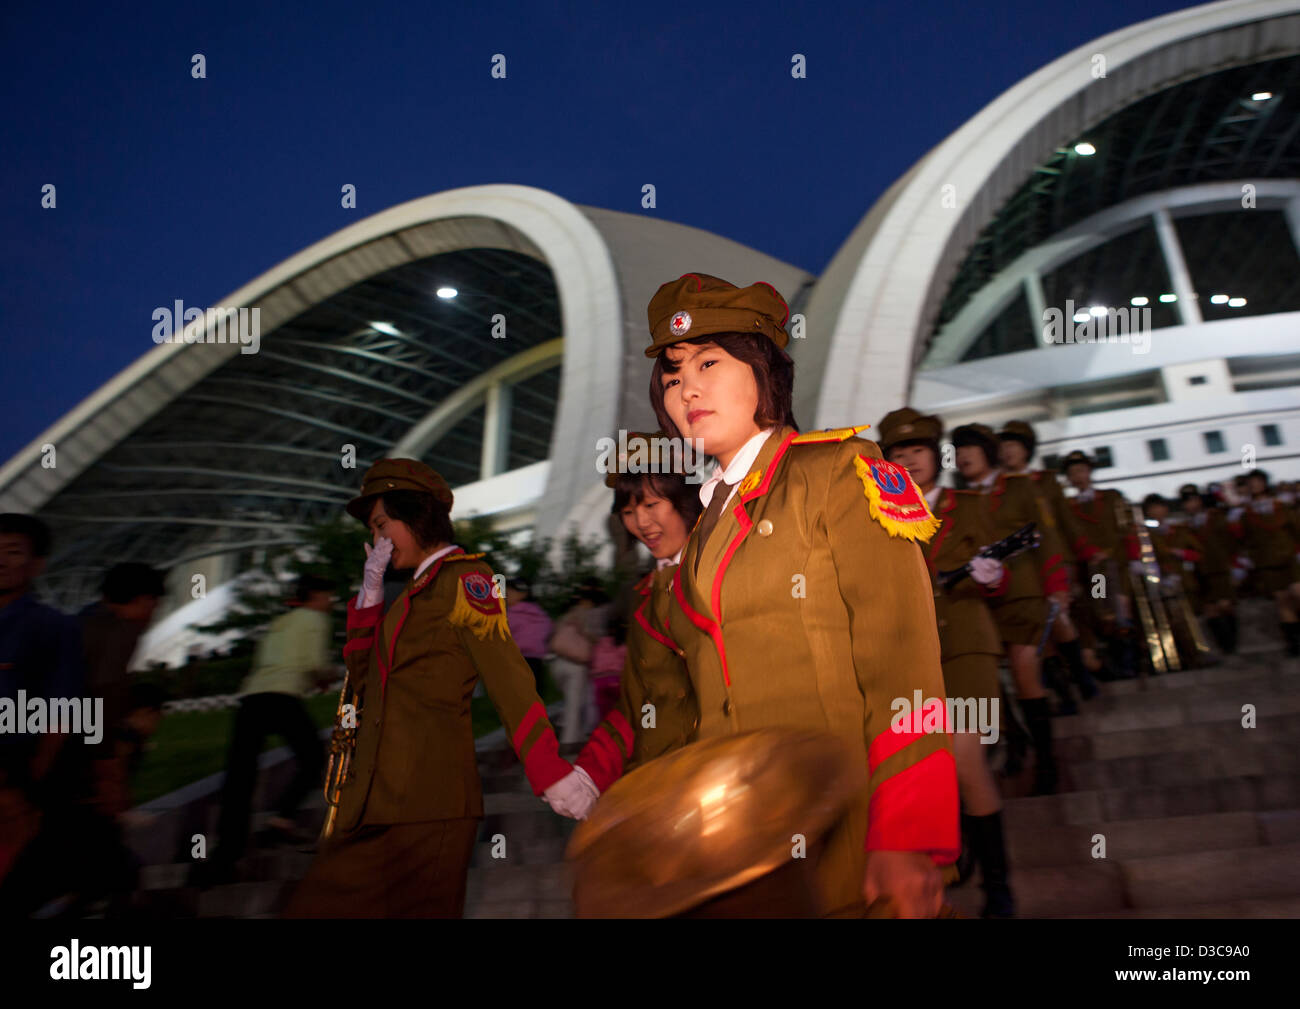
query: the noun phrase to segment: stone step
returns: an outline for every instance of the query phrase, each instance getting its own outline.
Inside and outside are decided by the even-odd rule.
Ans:
[[[1175,854],[1133,859],[1099,858],[1090,864],[1036,868],[1011,868],[1011,881],[1019,917],[1106,916],[1125,911],[1253,900],[1300,899],[1300,876],[1294,870],[1300,862],[1300,842],[1282,845]],[[971,881],[965,887],[948,889],[948,900],[958,911],[977,916],[983,900],[982,891]]]
[[[1289,690],[1281,693],[1271,691],[1266,695],[1250,692],[1227,697],[1195,700],[1184,703],[1175,699],[1179,694],[1171,694],[1169,700],[1156,704],[1126,707],[1121,710],[1092,713],[1086,706],[1080,714],[1053,718],[1053,734],[1059,738],[1171,727],[1210,724],[1231,721],[1240,722],[1243,717],[1242,704],[1255,703],[1257,719],[1296,715],[1300,710],[1300,690]]]
[[[1081,712],[1098,715],[1121,711],[1131,711],[1166,707],[1172,704],[1192,705],[1197,703],[1222,700],[1236,700],[1240,703],[1247,701],[1262,706],[1263,698],[1274,698],[1300,694],[1300,675],[1275,671],[1223,682],[1203,683],[1188,683],[1175,688],[1162,689],[1156,688],[1119,695],[1101,695],[1084,703]],[[1156,683],[1163,678],[1157,677],[1147,682]]]
[[[1004,805],[1007,832],[1032,831],[1058,825],[1086,825],[1133,820],[1143,821],[1171,817],[1243,811],[1276,811],[1300,808],[1300,774],[1275,776],[1251,775],[1207,780],[1189,784],[1062,792],[1055,795],[1010,799]]]
[[[1144,680],[1136,678],[1098,683],[1101,697],[1124,697],[1147,692],[1164,692],[1188,687],[1238,682],[1262,675],[1259,661],[1243,659],[1240,655],[1225,658],[1219,665],[1193,670],[1149,676]],[[1284,672],[1280,669],[1273,672]]]
[[[1013,870],[1091,863],[1095,834],[1104,834],[1107,858],[1130,859],[1177,853],[1245,848],[1258,845],[1286,844],[1300,841],[1300,809],[1269,812],[1237,812],[1067,826],[1049,826],[1030,831],[1007,832],[1008,858]]]
[[[1241,729],[1242,739],[1236,743],[1215,745],[1175,752],[1069,763],[1063,770],[1063,787],[1070,790],[1099,790],[1168,785],[1180,785],[1215,779],[1249,775],[1300,775],[1300,751],[1295,740],[1253,741],[1250,730]]]
[[[1207,746],[1244,745],[1287,740],[1300,745],[1300,726],[1294,718],[1260,717],[1254,729],[1244,730],[1239,721],[1200,724],[1193,733],[1188,731],[1184,725],[1112,732],[1093,736],[1077,735],[1053,738],[1053,749],[1058,758],[1070,762],[1119,759],[1197,750]]]
[[[198,916],[203,918],[226,917],[246,918],[256,915],[276,915],[284,905],[296,884],[292,881],[278,880],[263,881],[238,883],[215,887],[205,891],[200,895],[198,905]]]

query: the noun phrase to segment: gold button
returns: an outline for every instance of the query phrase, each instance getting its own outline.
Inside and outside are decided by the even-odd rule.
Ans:
[[[680,657],[684,657],[685,654],[684,649],[678,648],[675,653]]]
[[[732,710],[732,703],[730,698],[727,698],[724,702],[722,708],[724,715],[729,716]]]
[[[699,719],[697,718],[693,720],[693,724],[692,728],[696,730],[699,726]]]
[[[758,533],[762,536],[769,536],[773,531],[773,524],[770,519],[765,518],[758,523],[757,528]]]

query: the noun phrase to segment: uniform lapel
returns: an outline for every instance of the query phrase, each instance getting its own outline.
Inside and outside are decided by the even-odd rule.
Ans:
[[[774,475],[797,433],[793,429],[784,427],[775,430],[764,443],[755,461],[721,516],[712,536],[704,546],[695,583],[700,601],[705,603],[716,621],[721,619],[721,591],[728,567],[743,542],[750,533],[764,504],[763,499],[768,492]]]
[[[461,549],[457,548],[437,560],[420,577],[409,582],[403,592],[393,604],[383,622],[383,640],[378,651],[378,656],[382,682],[385,687],[388,673],[394,664],[397,643],[410,611],[412,598],[432,583],[446,559],[464,553]]]

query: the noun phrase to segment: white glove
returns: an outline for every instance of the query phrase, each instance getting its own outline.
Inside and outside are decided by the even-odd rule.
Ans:
[[[1005,569],[1001,561],[994,558],[976,556],[972,559],[969,564],[972,579],[982,586],[992,586],[1001,581]]]
[[[384,575],[392,555],[393,544],[390,539],[381,537],[372,549],[370,543],[364,544],[367,557],[364,568],[362,592],[358,601],[358,608],[363,609],[381,603],[383,599],[383,585]]]
[[[599,791],[586,771],[580,767],[545,790],[543,798],[557,814],[580,820],[585,819],[599,797]]]
[[[1182,581],[1181,576],[1176,573],[1171,573],[1162,577],[1162,587],[1168,591],[1175,592],[1181,587]]]
[[[1145,564],[1140,560],[1135,559],[1130,561],[1129,566],[1131,573],[1136,577],[1143,580],[1147,575]]]

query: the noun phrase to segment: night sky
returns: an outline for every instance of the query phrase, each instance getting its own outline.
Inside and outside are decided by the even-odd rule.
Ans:
[[[312,242],[394,204],[454,187],[514,182],[548,189],[575,203],[651,215],[717,232],[818,274],[876,198],[921,156],[1016,81],[1076,47],[1112,30],[1188,6],[1175,0],[1099,0],[1077,5],[1007,0],[992,6],[962,2],[693,4],[667,14],[663,5],[462,4],[466,11],[428,3],[180,4],[5,4],[0,20],[3,129],[0,133],[3,385],[0,463],[14,454],[111,377],[153,348],[151,311],[175,300],[206,307]],[[791,55],[807,56],[807,80],[791,79]],[[657,210],[641,209],[641,185],[657,186]],[[357,186],[357,210],[339,206],[344,183]],[[41,209],[42,185],[57,186],[57,209]],[[194,53],[207,57],[207,79],[190,76]],[[506,55],[507,79],[489,75],[495,53]]]

